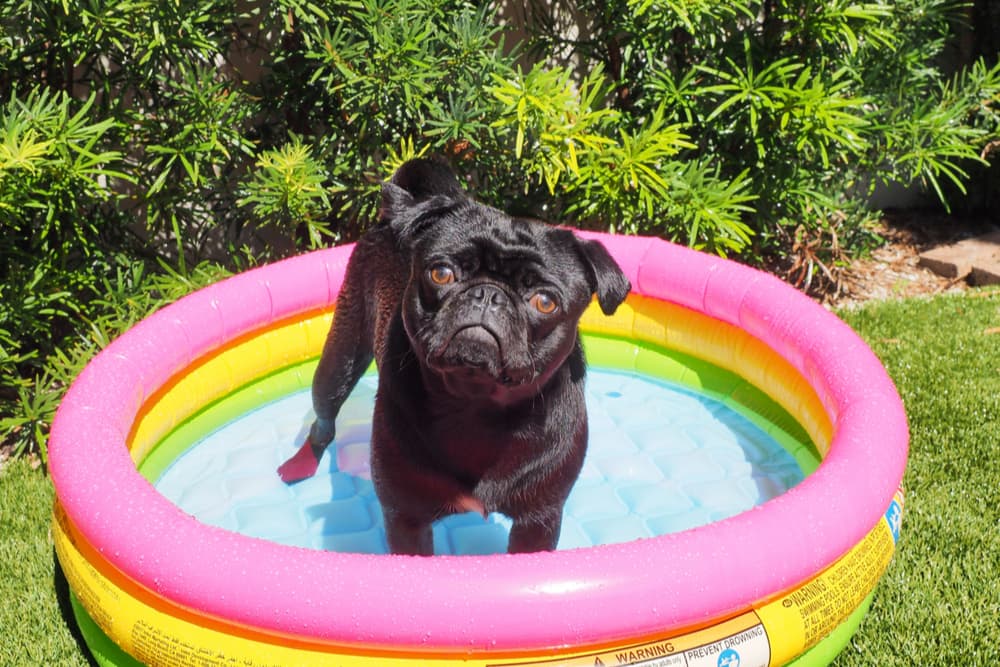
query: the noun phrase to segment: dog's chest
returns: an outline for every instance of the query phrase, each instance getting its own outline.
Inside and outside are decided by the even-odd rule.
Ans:
[[[486,415],[471,411],[448,414],[434,420],[432,441],[438,463],[460,478],[470,483],[475,483],[498,464],[502,458],[509,458],[523,440],[523,420],[513,415]]]

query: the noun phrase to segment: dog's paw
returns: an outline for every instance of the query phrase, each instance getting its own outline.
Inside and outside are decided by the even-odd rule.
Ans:
[[[277,471],[280,478],[286,483],[293,483],[313,476],[318,468],[319,460],[308,437],[305,442],[295,454],[279,467]]]

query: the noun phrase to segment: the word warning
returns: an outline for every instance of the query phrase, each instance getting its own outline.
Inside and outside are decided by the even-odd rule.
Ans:
[[[605,651],[526,663],[498,663],[488,667],[509,667],[513,665],[530,665],[538,667],[620,667],[624,666],[639,667],[768,667],[770,660],[770,646],[764,627],[755,613],[750,612],[706,629],[665,640],[651,642]]]

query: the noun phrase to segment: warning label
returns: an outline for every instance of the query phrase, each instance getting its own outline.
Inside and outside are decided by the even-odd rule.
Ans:
[[[684,653],[686,667],[768,667],[770,660],[770,649],[766,633],[762,625],[756,625],[748,630],[707,645],[690,649]]]
[[[703,630],[660,641],[646,643],[608,651],[527,663],[506,663],[492,665],[488,667],[508,667],[513,664],[546,667],[558,665],[568,667],[768,667],[770,660],[770,648],[766,632],[757,615],[751,612]]]
[[[841,560],[817,578],[786,596],[781,603],[782,607],[791,612],[796,612],[802,627],[806,648],[813,646],[833,630],[840,622],[854,611],[874,587],[890,560],[894,549],[894,540],[889,530],[874,530]]]
[[[133,627],[131,639],[133,656],[144,664],[168,667],[279,667],[274,663],[265,663],[250,659],[238,659],[228,655],[223,651],[218,651],[196,646],[178,637],[170,635],[143,621],[139,621]]]
[[[673,645],[669,643],[657,643],[631,649],[615,654],[614,660],[606,663],[602,661],[603,665],[640,665],[648,667],[672,667],[676,665],[685,666],[683,655],[672,654]]]
[[[118,598],[117,592],[101,578],[91,564],[85,561],[78,567],[64,555],[65,548],[60,542],[56,542],[56,551],[64,574],[71,589],[83,606],[89,610],[92,619],[102,628],[110,628],[112,623],[111,613],[100,603],[102,595],[116,602]],[[54,508],[54,518],[59,528],[65,530],[68,519],[62,507],[57,503]],[[73,550],[78,550],[79,546],[73,533],[66,532],[68,544]]]

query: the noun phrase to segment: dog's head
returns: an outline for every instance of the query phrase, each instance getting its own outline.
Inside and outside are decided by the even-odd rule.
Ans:
[[[503,404],[536,394],[568,357],[576,345],[578,320],[595,294],[604,313],[612,314],[627,295],[631,285],[601,243],[580,239],[570,231],[535,221],[511,216],[471,199],[448,168],[430,160],[416,160],[405,163],[384,187],[381,215],[411,259],[411,271],[402,302],[403,323],[421,365],[439,376],[446,391],[456,397],[487,398]]]

